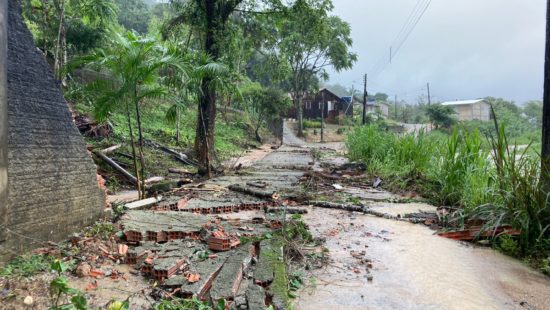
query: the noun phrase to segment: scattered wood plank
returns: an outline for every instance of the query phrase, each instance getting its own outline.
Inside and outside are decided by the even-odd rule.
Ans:
[[[273,191],[260,190],[255,188],[243,186],[239,184],[233,184],[228,187],[231,191],[239,192],[260,198],[265,199],[277,200],[279,199],[279,195],[277,192]]]
[[[121,144],[117,144],[117,145],[112,146],[108,148],[102,150],[101,152],[104,154],[109,154],[113,152],[123,146]]]
[[[165,179],[164,177],[156,176],[157,177],[152,177],[145,180],[146,185],[147,184],[156,183],[166,180]]]
[[[137,178],[123,168],[113,160],[100,151],[94,151],[94,155],[95,154],[104,161],[130,181],[134,184],[137,184]]]
[[[182,174],[190,174],[191,172],[189,170],[180,168],[169,168],[168,171],[169,173]]]
[[[137,210],[146,208],[151,206],[161,201],[163,197],[154,197],[146,199],[135,201],[127,204],[123,207],[127,210]]]

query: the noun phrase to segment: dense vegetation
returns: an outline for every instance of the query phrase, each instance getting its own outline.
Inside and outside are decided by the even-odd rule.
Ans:
[[[333,6],[331,0],[301,0],[285,3],[275,0],[216,0],[198,1],[178,0],[166,2],[135,0],[23,0],[23,13],[39,48],[51,64],[56,76],[77,113],[89,116],[101,124],[108,124],[114,132],[108,139],[89,138],[87,142],[100,147],[113,143],[124,143],[123,153],[134,159],[130,161],[119,158],[138,180],[138,189],[144,197],[144,181],[166,165],[154,165],[154,154],[146,144],[146,140],[160,140],[169,146],[190,149],[200,165],[199,172],[211,176],[214,168],[227,156],[239,154],[247,146],[262,142],[268,124],[293,102],[296,107],[302,107],[301,96],[307,91],[317,89],[319,81],[328,79],[327,68],[338,70],[351,68],[357,57],[351,52],[350,25],[331,13]],[[224,113],[221,121],[217,116],[220,109]]]
[[[453,210],[448,221],[450,225],[462,229],[466,223],[483,222],[483,230],[491,231],[500,226],[510,225],[522,232],[518,239],[506,238],[510,254],[540,259],[535,261],[539,263],[550,253],[550,210],[547,196],[540,187],[540,158],[530,145],[526,147],[519,147],[509,139],[505,125],[501,125],[495,121],[492,125],[494,129],[484,137],[479,131],[457,126],[452,130],[450,135],[437,131],[430,133],[419,132],[399,135],[385,129],[382,124],[373,124],[357,128],[348,136],[347,144],[350,158],[366,162],[369,173],[379,176],[385,180],[389,188],[399,191],[408,190],[416,191],[437,205],[448,206]]]

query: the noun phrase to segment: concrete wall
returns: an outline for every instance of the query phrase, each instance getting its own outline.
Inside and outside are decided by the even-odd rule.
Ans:
[[[8,126],[7,111],[8,107],[7,98],[7,48],[8,44],[7,39],[8,13],[8,4],[6,0],[0,0],[0,242],[6,239],[6,232],[8,205],[7,201],[8,197],[8,146],[7,142],[8,136]]]
[[[98,188],[96,176],[96,167],[87,151],[83,140],[72,120],[71,113],[54,78],[52,73],[41,53],[34,45],[33,39],[22,18],[19,3],[15,0],[9,0],[8,48],[8,170],[9,190],[7,211],[8,225],[7,239],[0,246],[18,252],[34,247],[40,246],[43,241],[51,240],[55,241],[65,238],[71,233],[91,224],[101,216],[104,205],[104,193]]]

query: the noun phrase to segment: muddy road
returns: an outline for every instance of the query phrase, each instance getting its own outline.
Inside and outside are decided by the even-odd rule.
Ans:
[[[116,256],[120,250],[112,239],[96,244],[96,239],[83,237],[79,241],[90,245],[82,248],[83,262],[111,276],[97,278],[71,276],[71,286],[87,292],[90,307],[104,307],[111,300],[130,300],[130,309],[150,309],[161,297],[180,296],[215,301],[221,298],[231,301],[231,309],[258,310],[272,305],[283,310],[289,301],[295,309],[550,309],[550,279],[517,261],[489,248],[442,238],[424,224],[413,224],[405,218],[407,214],[434,214],[436,208],[411,197],[402,197],[367,185],[359,167],[347,162],[343,143],[318,144],[302,142],[285,123],[283,145],[275,150],[267,146],[229,162],[228,166],[240,168],[199,184],[188,184],[165,196],[164,201],[143,210],[128,210],[122,215],[118,226],[128,242],[127,253]],[[320,246],[310,238],[299,247],[303,260],[290,263],[295,256],[282,254],[285,247],[272,238],[283,223],[283,206],[306,212],[302,216],[316,240],[325,240]],[[297,298],[290,301],[287,290],[289,281],[297,272],[303,281],[302,290],[293,293]],[[253,247],[238,244],[244,235],[263,240]],[[132,199],[133,192],[121,193],[120,198]],[[104,254],[105,250],[120,259],[116,262]],[[200,276],[198,284],[188,279],[189,275]],[[223,240],[237,243],[233,246],[224,245]],[[331,203],[341,204],[338,208],[331,207]],[[165,271],[171,275],[163,276],[158,272]],[[310,261],[309,254],[319,255]],[[273,198],[273,194],[281,194],[280,198]],[[272,237],[264,238],[269,231]]]
[[[301,292],[295,303],[295,309],[499,309],[550,309],[550,279],[515,260],[488,248],[455,241],[437,236],[428,227],[359,213],[310,207],[304,218],[315,236],[326,239],[326,246],[329,251],[330,261],[326,267],[310,272],[307,286]],[[380,213],[394,216],[411,212],[436,210],[433,206],[415,203],[392,203],[400,198],[388,193],[366,188],[345,188],[343,192]],[[302,143],[286,125],[284,135],[285,143],[309,148],[328,146]],[[341,162],[346,161],[338,151],[324,156],[324,161]],[[332,143],[329,148],[344,147]],[[298,154],[294,160],[301,161]]]

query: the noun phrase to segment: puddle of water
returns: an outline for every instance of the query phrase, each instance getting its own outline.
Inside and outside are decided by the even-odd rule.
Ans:
[[[316,235],[325,236],[332,261],[325,269],[315,271],[310,275],[316,279],[316,288],[305,288],[296,304],[296,309],[523,309],[519,302],[526,302],[537,309],[548,309],[550,305],[550,280],[513,259],[487,248],[479,248],[436,236],[424,226],[334,210],[316,209],[303,217]],[[350,255],[350,251],[366,251],[365,257],[371,260],[373,281],[369,282],[366,277],[366,267]],[[326,232],[331,232],[333,236],[327,236]],[[360,273],[353,272],[356,267]]]

